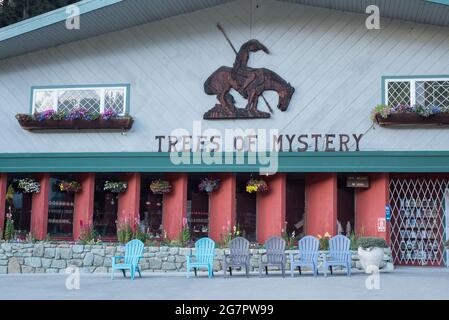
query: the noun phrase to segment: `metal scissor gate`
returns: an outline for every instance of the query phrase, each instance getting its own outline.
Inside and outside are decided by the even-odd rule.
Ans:
[[[431,178],[393,178],[390,179],[390,198],[391,214],[390,229],[391,245],[394,263],[400,265],[431,266],[443,266],[446,258],[444,243],[447,233],[447,220],[449,205],[449,179]]]

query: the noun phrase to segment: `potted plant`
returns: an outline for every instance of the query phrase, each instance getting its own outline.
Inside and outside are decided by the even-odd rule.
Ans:
[[[211,179],[205,178],[203,179],[202,179],[200,184],[199,185],[199,189],[200,191],[210,193],[219,189],[220,183],[220,179]]]
[[[251,193],[263,192],[267,192],[269,189],[267,184],[264,180],[251,178],[247,183],[246,188],[246,192]]]
[[[329,240],[333,237],[327,232],[323,235],[325,236],[320,236],[322,235],[318,234],[317,237],[319,240],[319,250],[324,251],[328,251],[329,249]]]
[[[20,179],[16,181],[16,185],[15,190],[16,191],[20,193],[27,194],[39,193],[40,191],[40,186],[39,182],[29,178],[23,178],[25,179]]]
[[[81,189],[81,184],[76,181],[67,181],[63,180],[58,183],[57,186],[60,192],[71,192],[75,193],[80,191]]]
[[[150,190],[155,194],[163,194],[171,192],[171,189],[172,187],[169,181],[159,179],[151,182],[150,186]]]
[[[126,191],[127,189],[127,184],[126,182],[118,181],[106,181],[104,185],[104,191],[108,191],[114,193],[121,193]]]
[[[358,254],[361,264],[362,268],[364,269],[366,273],[371,273],[370,267],[374,266],[379,268],[384,255],[384,248],[387,248],[388,246],[385,239],[377,237],[362,237],[357,240],[358,250]]]

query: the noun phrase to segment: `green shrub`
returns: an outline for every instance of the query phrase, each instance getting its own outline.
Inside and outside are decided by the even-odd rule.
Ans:
[[[377,247],[380,248],[387,248],[388,246],[386,241],[385,240],[385,239],[377,237],[360,237],[357,242],[357,246],[362,248],[364,249]]]
[[[353,232],[347,237],[350,239],[350,250],[354,250],[353,251],[357,250],[358,246],[358,239],[357,235]]]
[[[140,240],[141,242],[146,243],[149,237],[147,233],[143,232],[142,232],[140,227],[137,227],[135,232],[134,235],[134,239]]]
[[[91,224],[83,225],[81,224],[80,228],[81,226],[79,241],[82,244],[92,244],[98,241],[99,239],[99,235],[97,231],[95,230]]]

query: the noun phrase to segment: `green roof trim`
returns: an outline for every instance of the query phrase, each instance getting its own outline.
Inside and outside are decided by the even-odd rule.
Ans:
[[[425,0],[425,1],[439,4],[448,5],[449,5],[449,0]]]
[[[30,32],[43,28],[47,26],[61,22],[66,20],[68,16],[66,12],[66,6],[58,9],[18,22],[0,29],[0,42]],[[80,15],[87,13],[112,5],[124,1],[122,0],[84,0],[76,3],[80,10]]]
[[[145,152],[118,152],[116,153],[40,153],[0,154],[0,172],[12,173],[17,172],[151,172],[258,172],[261,167],[263,168],[254,154],[245,154],[244,162],[236,165],[235,154],[226,154],[235,158],[233,164],[218,164],[206,165],[200,161],[196,164],[174,164],[171,160],[169,153]],[[285,152],[279,153],[279,159],[278,172],[390,172],[395,173],[432,172],[436,173],[449,172],[449,151],[412,151],[408,152],[390,151],[363,151],[359,152],[295,152],[291,153]],[[199,160],[199,154],[194,154],[190,157],[191,163],[195,160]]]

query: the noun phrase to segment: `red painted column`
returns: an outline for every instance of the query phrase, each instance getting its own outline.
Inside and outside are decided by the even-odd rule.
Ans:
[[[81,185],[81,191],[75,194],[75,202],[73,222],[73,238],[78,241],[81,231],[81,222],[84,227],[93,226],[94,201],[95,185],[95,173],[84,173],[79,175],[80,179],[79,181]]]
[[[0,240],[3,235],[2,232],[4,230],[5,214],[6,203],[7,183],[7,174],[5,173],[0,173]]]
[[[306,175],[306,228],[307,235],[317,236],[319,234],[323,236],[328,231],[333,237],[337,232],[337,177],[336,173],[312,173]]]
[[[36,176],[37,181],[40,183],[40,193],[32,195],[31,223],[30,229],[33,236],[39,240],[43,240],[47,237],[48,215],[48,207],[50,188],[50,173],[43,173]]]
[[[269,192],[265,193],[258,193],[257,196],[257,241],[260,243],[264,243],[270,236],[281,236],[286,227],[285,223],[286,217],[286,175],[283,173],[276,173],[278,174],[263,178],[267,183],[269,187]]]
[[[236,224],[236,176],[232,173],[222,173],[213,176],[221,180],[220,188],[216,191],[212,192],[209,197],[209,235],[215,242],[221,242],[226,233],[228,228],[233,228]]]
[[[383,238],[389,242],[388,224],[385,232],[378,232],[378,219],[385,219],[385,208],[389,201],[389,173],[373,173],[368,176],[370,176],[370,187],[366,189],[357,189],[356,192],[355,222],[356,232],[358,236],[374,236]]]
[[[183,219],[186,218],[187,204],[187,198],[188,176],[186,173],[168,173],[165,178],[172,184],[172,192],[163,195],[163,228],[169,240],[176,240],[180,239],[182,229]]]
[[[130,173],[122,175],[121,179],[127,181],[128,185],[127,190],[124,192],[119,194],[118,203],[118,221],[128,221],[135,230],[140,221],[140,201],[141,179],[141,173]]]

